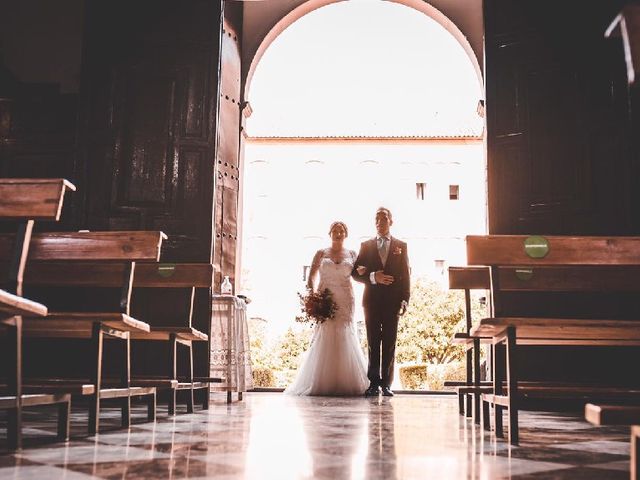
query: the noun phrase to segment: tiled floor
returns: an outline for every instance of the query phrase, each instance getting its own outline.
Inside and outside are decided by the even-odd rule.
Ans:
[[[211,410],[167,419],[162,408],[157,423],[139,423],[126,430],[104,432],[93,438],[79,437],[87,420],[81,411],[73,413],[74,439],[66,445],[54,444],[28,447],[18,454],[0,456],[0,479],[78,480],[92,478],[119,479],[163,478],[268,479],[491,479],[495,478],[542,479],[624,479],[629,477],[629,449],[628,428],[594,428],[578,417],[526,412],[521,415],[521,447],[510,447],[457,414],[456,397],[401,395],[388,399],[310,397],[297,398],[275,393],[248,393],[243,401],[226,405],[226,395],[214,395]],[[44,429],[55,430],[42,422],[43,414],[28,413],[25,418],[28,443]],[[116,426],[117,411],[107,412]],[[138,411],[138,420],[144,420],[144,411]]]

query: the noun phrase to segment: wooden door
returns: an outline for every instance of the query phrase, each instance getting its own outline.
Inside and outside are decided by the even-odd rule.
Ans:
[[[640,203],[638,199],[638,157],[633,135],[623,50],[618,40],[605,39],[604,32],[620,7],[621,2],[606,0],[587,2],[572,0],[560,2],[525,0],[484,0],[489,229],[491,234],[636,235],[640,232]],[[564,380],[585,376],[593,382],[625,380],[620,365],[637,363],[640,352],[633,348],[611,351],[603,348],[523,347],[520,357],[522,380]],[[506,294],[500,299],[506,314],[517,316],[551,316],[637,318],[640,312],[636,301],[627,295],[557,294]]]
[[[627,89],[623,53],[617,42],[604,39],[604,31],[617,10],[616,1],[583,2],[572,0],[567,2],[486,0],[484,6],[486,37],[485,52],[489,211],[489,231],[494,234],[520,233],[557,234],[637,234],[640,230],[638,220],[637,181],[633,180],[634,160],[630,153],[630,138]]]
[[[238,189],[238,148],[239,136],[241,3],[206,0],[111,0],[87,3],[80,102],[80,160],[76,177],[81,179],[78,193],[82,195],[86,226],[90,229],[148,229],[165,231],[169,238],[163,245],[162,262],[214,262],[217,287],[222,274],[234,275]],[[211,290],[197,294],[193,326],[209,334]],[[196,375],[208,374],[208,348],[202,347],[197,350]],[[165,301],[159,291],[157,302]]]

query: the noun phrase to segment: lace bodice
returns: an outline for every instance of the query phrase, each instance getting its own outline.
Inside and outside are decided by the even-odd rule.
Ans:
[[[351,274],[353,267],[353,260],[350,258],[345,258],[341,263],[336,263],[329,258],[326,257],[321,259],[319,270],[320,278],[319,287],[320,289],[329,288],[333,291],[331,287],[351,289]]]
[[[318,289],[321,290],[327,288],[332,292],[334,300],[338,307],[335,317],[328,322],[334,322],[338,324],[349,324],[353,321],[354,301],[354,296],[351,277],[351,274],[355,260],[350,253],[337,263],[327,256],[321,257],[319,268],[319,280]]]

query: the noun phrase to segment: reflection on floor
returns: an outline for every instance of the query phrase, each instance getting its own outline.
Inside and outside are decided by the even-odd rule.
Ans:
[[[211,410],[168,418],[161,409],[157,423],[137,423],[128,430],[106,431],[93,438],[81,437],[87,416],[81,411],[73,412],[74,439],[67,444],[33,445],[33,440],[47,431],[54,432],[53,414],[27,413],[25,418],[28,449],[12,455],[0,455],[0,479],[78,480],[91,478],[120,479],[172,478],[259,479],[489,479],[497,478],[592,479],[623,479],[629,476],[629,440],[627,428],[594,428],[576,416],[536,413],[522,413],[521,447],[510,447],[457,414],[456,397],[401,395],[388,399],[310,397],[295,398],[273,393],[248,393],[243,401],[226,405],[226,395],[214,395]],[[105,413],[112,417],[112,425],[117,426],[118,410]],[[143,410],[138,412],[138,419],[144,420]]]

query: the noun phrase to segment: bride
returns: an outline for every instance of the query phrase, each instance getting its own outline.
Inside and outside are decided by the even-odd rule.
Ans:
[[[347,225],[337,220],[330,227],[329,234],[332,241],[330,248],[319,250],[314,256],[309,274],[308,287],[313,290],[316,277],[320,279],[314,291],[321,291],[327,288],[331,291],[334,301],[338,307],[334,317],[316,325],[310,347],[303,356],[301,365],[294,381],[284,392],[293,395],[361,395],[369,383],[366,371],[366,361],[360,346],[354,320],[354,295],[351,280],[351,274],[356,257],[356,252],[343,248],[343,243],[348,234]]]

